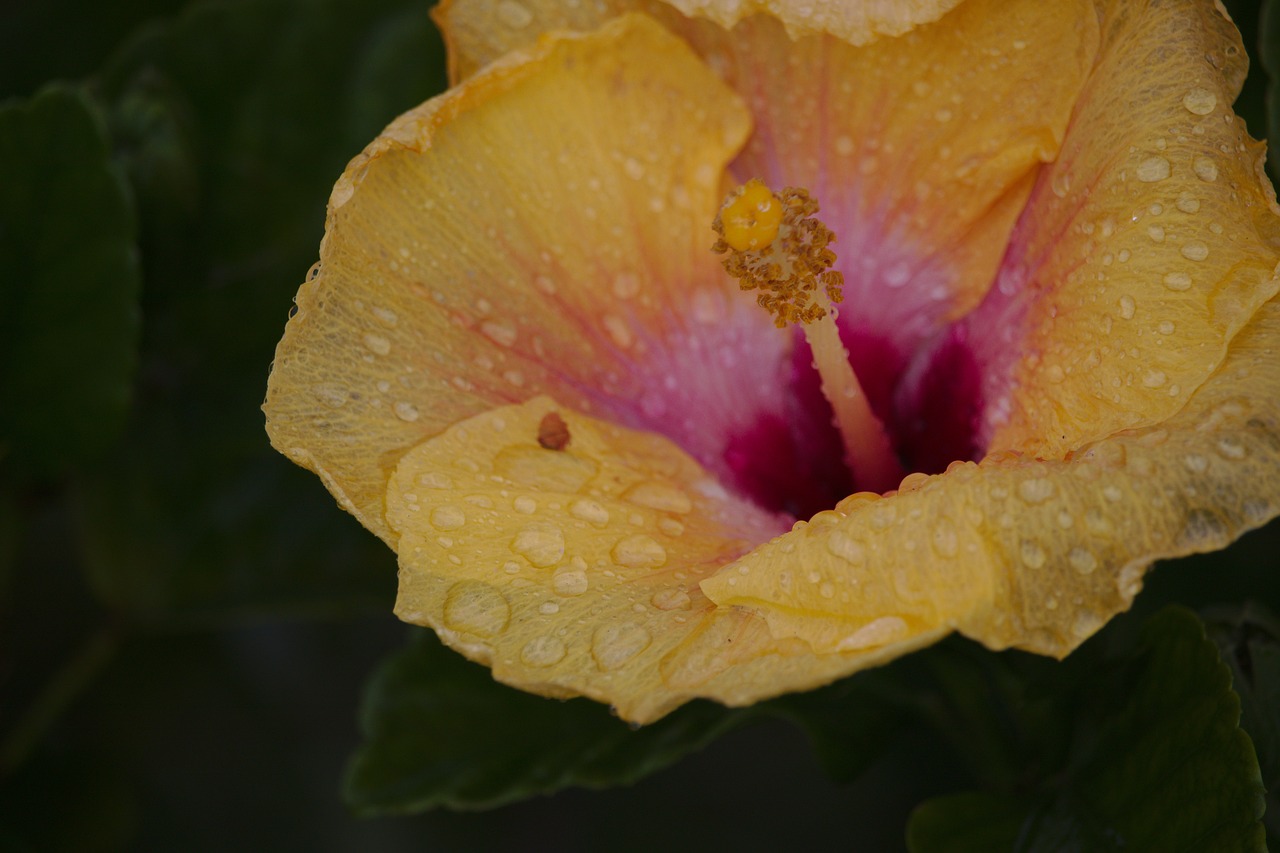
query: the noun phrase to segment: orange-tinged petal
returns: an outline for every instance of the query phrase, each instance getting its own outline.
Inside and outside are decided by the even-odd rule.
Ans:
[[[1183,0],[1151,6],[1128,2],[1104,3],[1104,47],[1079,102],[1059,159],[1042,173],[1015,233],[991,298],[968,320],[987,369],[987,435],[991,451],[1014,450],[1051,459],[1122,429],[1158,423],[1178,411],[1221,362],[1231,339],[1280,285],[1275,276],[1280,229],[1272,188],[1263,173],[1264,147],[1249,140],[1242,121],[1230,111],[1246,70],[1238,34],[1222,12],[1208,3]]]
[[[867,44],[883,36],[899,36],[921,25],[936,21],[958,4],[961,0],[832,0],[815,4],[809,0],[667,0],[688,16],[706,17],[727,28],[752,15],[767,14],[781,21],[793,39],[816,34],[828,34],[854,45]]]
[[[746,19],[716,45],[695,33],[695,45],[746,99],[756,121],[755,131],[732,168],[741,176],[759,176],[772,186],[806,186],[822,204],[822,219],[837,235],[837,268],[845,275],[843,322],[893,342],[902,353],[910,353],[943,324],[976,306],[990,287],[1014,225],[1041,165],[1055,157],[1098,46],[1097,18],[1089,0],[1047,3],[1036,0],[969,0],[933,24],[918,27],[906,35],[856,48],[829,37],[791,41],[781,26],[766,16]]]
[[[273,445],[322,476],[341,503],[371,529],[393,544],[381,514],[387,479],[402,453],[448,426],[487,409],[548,392],[570,406],[665,432],[699,460],[723,461],[722,440],[733,424],[782,405],[781,356],[787,343],[753,304],[739,299],[709,250],[709,223],[719,203],[721,171],[749,129],[741,103],[680,42],[644,17],[616,20],[596,34],[547,40],[398,119],[349,166],[334,188],[317,276],[302,286],[273,367],[265,408]],[[737,370],[706,370],[704,365],[733,363]]]
[[[815,4],[804,0],[604,0],[586,3],[566,3],[561,0],[445,0],[431,11],[444,34],[449,53],[450,80],[455,83],[470,76],[482,66],[512,50],[522,48],[533,42],[541,33],[564,29],[586,32],[627,11],[643,11],[684,36],[700,30],[703,39],[717,39],[716,33],[752,16],[763,13],[783,23],[793,38],[826,33],[854,45],[866,44],[882,36],[899,36],[915,27],[939,19],[961,0],[837,0]],[[697,19],[714,20],[718,27],[699,27]]]
[[[740,705],[790,689],[816,686],[893,653],[899,654],[935,639],[935,635],[897,636],[884,631],[857,648],[863,655],[815,655],[807,645],[771,634],[752,612],[711,606],[697,584],[751,547],[762,537],[786,529],[780,520],[725,492],[707,471],[667,439],[594,419],[541,396],[520,405],[501,407],[461,422],[404,455],[387,492],[387,520],[398,538],[401,572],[396,612],[402,619],[434,628],[446,642],[471,658],[491,666],[496,679],[547,696],[586,695],[612,705],[623,719],[648,723],[694,696]],[[553,413],[567,426],[568,443],[558,451],[539,444],[539,426]]]
[[[861,641],[863,633],[888,624],[898,638],[952,627],[996,649],[1012,646],[1062,657],[1128,605],[1141,587],[1143,574],[1154,560],[1213,550],[1280,513],[1280,301],[1269,302],[1232,344],[1228,358],[1177,415],[1160,424],[1110,436],[1055,462],[1005,454],[956,466],[941,476],[912,478],[892,497],[856,496],[799,530],[766,544],[702,583],[705,595],[722,606],[747,606],[760,610],[774,635],[798,637],[822,651]]]

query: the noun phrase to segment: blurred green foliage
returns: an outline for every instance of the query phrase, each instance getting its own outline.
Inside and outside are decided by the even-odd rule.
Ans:
[[[822,689],[735,711],[697,702],[656,725],[635,732],[585,700],[557,703],[506,689],[419,630],[400,627],[389,614],[395,583],[394,555],[338,509],[317,481],[268,448],[258,404],[294,291],[316,256],[328,190],[346,162],[392,117],[444,88],[442,48],[421,0],[128,0],[113,4],[55,0],[0,9],[0,111],[0,433],[0,850],[209,849],[528,849],[531,840],[563,849],[743,848],[902,849],[910,811],[914,849],[1094,849],[1123,837],[1131,848],[1164,844],[1154,833],[1222,830],[1241,849],[1258,840],[1260,791],[1280,788],[1280,526],[1273,524],[1224,551],[1158,569],[1135,607],[1065,662],[990,652],[958,639]],[[1280,14],[1251,0],[1226,3],[1267,67],[1280,69]],[[1257,136],[1276,126],[1275,91],[1256,62],[1237,106]],[[414,818],[355,818],[441,808],[501,808],[500,816],[437,811]],[[1262,823],[1280,841],[1280,802],[1272,792]],[[1171,601],[1202,610],[1204,624],[1186,610],[1157,611]]]

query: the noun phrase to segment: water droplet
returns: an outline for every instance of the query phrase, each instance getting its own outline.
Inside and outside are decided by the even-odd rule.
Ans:
[[[654,593],[651,599],[652,605],[659,610],[665,611],[676,610],[689,610],[691,606],[691,598],[685,590],[678,588],[668,588]]]
[[[1181,247],[1180,252],[1183,256],[1189,260],[1196,261],[1202,261],[1206,259],[1209,253],[1209,248],[1205,243],[1197,241],[1193,241],[1185,244]]]
[[[514,511],[524,514],[533,514],[537,509],[537,504],[534,499],[526,495],[520,495],[515,498],[513,502]]]
[[[565,657],[567,650],[563,641],[555,637],[539,637],[528,642],[521,651],[521,660],[527,665],[540,668],[554,665]]]
[[[1184,457],[1184,464],[1188,470],[1194,473],[1204,473],[1208,467],[1208,460],[1204,456],[1197,454],[1189,454]]]
[[[1159,370],[1151,369],[1146,371],[1142,380],[1144,387],[1151,388],[1158,388],[1163,386],[1167,380],[1166,374]]]
[[[574,517],[597,525],[604,525],[608,523],[610,517],[606,508],[597,501],[590,499],[578,499],[571,505],[570,512]]]
[[[417,484],[426,488],[439,489],[452,489],[454,486],[452,479],[446,474],[439,472],[426,472],[419,475],[416,479]]]
[[[944,558],[953,558],[958,552],[958,537],[955,528],[949,521],[942,519],[935,524],[932,533],[932,545],[935,553]]]
[[[312,392],[322,403],[334,409],[342,407],[349,401],[350,396],[346,389],[334,384],[323,383],[312,386]]]
[[[372,352],[381,356],[386,356],[391,351],[391,344],[389,340],[383,336],[372,333],[366,333],[363,337],[363,341],[366,347]]]
[[[1183,97],[1183,106],[1191,113],[1202,116],[1210,114],[1216,108],[1217,98],[1214,92],[1201,88],[1193,88]]]
[[[659,530],[666,535],[673,537],[679,537],[684,531],[684,525],[674,519],[665,517],[658,520],[658,524]]]
[[[1019,554],[1024,565],[1033,570],[1041,568],[1047,560],[1047,555],[1043,548],[1037,543],[1031,540],[1023,539],[1020,544]]]
[[[449,588],[444,605],[444,622],[451,629],[484,637],[492,637],[502,632],[507,626],[510,616],[510,606],[502,594],[492,587],[478,581],[461,581]]]
[[[519,29],[528,26],[533,20],[533,15],[527,8],[513,0],[500,0],[495,9],[496,15],[501,22],[510,28]]]
[[[826,540],[827,549],[831,554],[856,566],[866,563],[866,550],[862,544],[840,530],[830,532]]]
[[[393,411],[398,418],[407,422],[414,422],[420,417],[419,411],[413,404],[406,401],[397,401],[393,407]]]
[[[611,314],[602,317],[602,323],[609,336],[618,347],[625,349],[629,348],[634,342],[634,336],[630,328],[624,320]]]
[[[460,508],[450,505],[443,505],[434,509],[430,516],[430,523],[439,530],[454,530],[466,525],[466,516]]]
[[[660,511],[681,514],[688,514],[693,508],[691,499],[683,490],[671,484],[655,481],[646,481],[633,486],[624,493],[623,497],[631,503]]]
[[[1174,333],[1176,329],[1176,326],[1173,322],[1165,320],[1160,322],[1157,326],[1157,331],[1163,335],[1170,335]]]
[[[1185,213],[1195,213],[1199,211],[1201,203],[1198,199],[1186,192],[1180,194],[1175,206],[1181,211]]]
[[[1119,302],[1121,318],[1127,320],[1131,319],[1135,316],[1136,306],[1135,301],[1131,296],[1125,295],[1120,298]]]
[[[884,283],[891,288],[900,288],[907,284],[910,279],[911,270],[909,265],[905,260],[897,262],[884,271],[883,276]]]
[[[1051,184],[1051,188],[1054,194],[1059,198],[1065,198],[1069,193],[1071,186],[1071,180],[1070,175],[1065,172],[1061,172],[1053,177]]]
[[[640,280],[634,273],[628,272],[622,272],[615,277],[613,285],[613,291],[616,296],[621,299],[628,299],[638,295],[640,288]]]
[[[592,639],[592,654],[600,669],[608,671],[621,667],[649,646],[651,642],[651,636],[646,629],[634,622],[620,625],[604,625],[596,630]]]
[[[500,346],[509,347],[513,345],[517,338],[517,333],[513,326],[491,320],[486,320],[480,324],[480,330],[483,335]]]
[[[1143,160],[1136,168],[1136,175],[1139,180],[1145,182],[1154,182],[1163,180],[1169,177],[1171,173],[1171,167],[1169,162],[1165,157],[1154,156]]]
[[[398,322],[398,316],[391,310],[378,306],[373,306],[371,311],[375,317],[383,324],[388,327],[395,327]]]
[[[1075,570],[1082,575],[1086,575],[1091,573],[1097,568],[1098,562],[1095,556],[1089,551],[1080,547],[1076,547],[1071,549],[1068,555],[1068,561]]]
[[[552,579],[553,590],[558,594],[564,596],[574,596],[579,595],[587,591],[589,584],[586,572],[578,569],[556,573]]]
[[[658,542],[648,535],[638,534],[623,539],[616,543],[611,553],[615,563],[628,568],[654,568],[664,565],[667,559],[667,552]]]
[[[1216,180],[1218,175],[1218,170],[1216,165],[1211,159],[1202,156],[1195,159],[1193,165],[1193,172],[1202,180],[1208,182],[1212,182]]]
[[[1159,225],[1151,225],[1146,229],[1149,237],[1155,242],[1163,242],[1166,235],[1165,229]]]
[[[515,552],[525,557],[534,567],[548,567],[556,564],[563,558],[565,550],[565,542],[562,530],[557,526],[550,524],[534,524],[522,528],[517,534],[511,546]]]
[[[1243,444],[1233,437],[1222,437],[1217,443],[1217,449],[1220,455],[1227,459],[1234,460],[1243,459],[1246,455],[1246,450]]]
[[[1193,282],[1189,274],[1181,272],[1173,272],[1166,274],[1163,278],[1164,285],[1170,290],[1179,292],[1189,290]]]
[[[1018,486],[1018,494],[1021,499],[1030,504],[1039,504],[1049,499],[1056,493],[1056,486],[1052,481],[1046,478],[1030,478],[1020,482]]]

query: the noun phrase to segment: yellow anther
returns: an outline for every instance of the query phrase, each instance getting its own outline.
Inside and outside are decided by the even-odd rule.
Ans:
[[[887,431],[873,412],[852,367],[835,321],[833,305],[842,301],[843,274],[831,268],[837,257],[829,247],[836,235],[815,216],[820,204],[803,188],[788,187],[776,194],[756,178],[729,194],[711,225],[719,238],[712,248],[721,255],[725,270],[737,280],[742,291],[755,291],[758,304],[770,313],[779,329],[793,323],[800,324],[811,350],[823,393],[830,404],[845,446],[846,459],[858,488],[882,491],[895,487],[902,474]]]
[[[825,302],[838,303],[842,300],[843,276],[830,268],[837,257],[828,247],[836,236],[814,216],[820,207],[805,189],[788,187],[776,194],[757,178],[729,193],[712,224],[719,238],[712,250],[724,255],[722,262],[726,271],[737,279],[742,290],[756,290],[758,304],[770,313],[779,328],[792,323],[807,324],[826,316]]]
[[[757,179],[753,179],[731,193],[722,206],[720,216],[723,226],[721,236],[729,246],[738,251],[760,250],[769,246],[776,238],[783,215],[782,203],[763,182]]]

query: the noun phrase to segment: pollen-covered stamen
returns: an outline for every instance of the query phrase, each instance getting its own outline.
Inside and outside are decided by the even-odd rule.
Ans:
[[[894,488],[903,475],[885,428],[872,411],[852,367],[836,326],[833,305],[842,302],[843,275],[831,268],[837,257],[829,247],[836,235],[815,217],[820,204],[804,188],[786,188],[775,194],[762,182],[755,178],[729,194],[711,225],[719,237],[712,250],[725,256],[721,263],[744,291],[757,291],[757,303],[770,313],[779,329],[799,322],[812,351],[824,395],[832,407],[844,444],[847,461],[859,489],[884,491]]]

